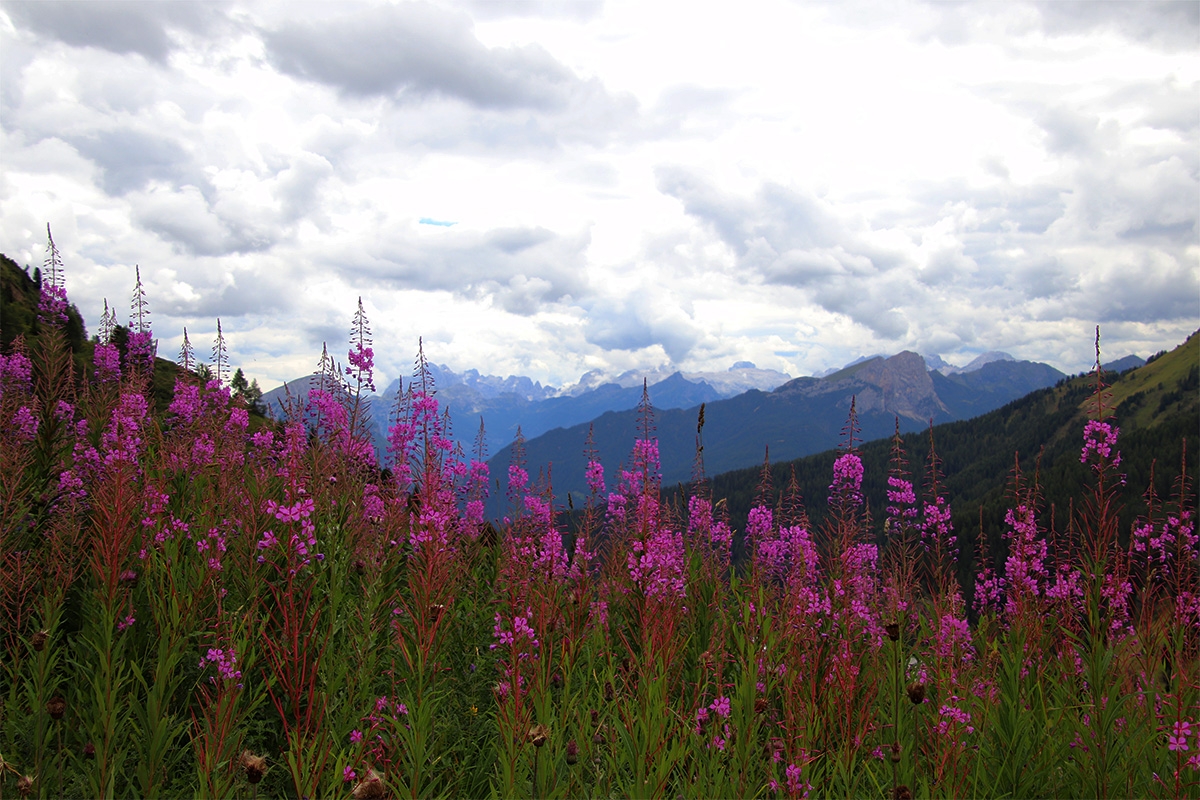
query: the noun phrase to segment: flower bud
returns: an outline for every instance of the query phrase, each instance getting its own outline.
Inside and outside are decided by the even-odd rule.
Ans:
[[[49,638],[49,632],[43,629],[38,631],[31,636],[30,644],[36,652],[41,652],[44,650]]]
[[[898,785],[893,792],[893,800],[912,800],[913,796],[910,788],[906,785]]]
[[[890,759],[892,763],[899,763],[901,760],[902,745],[898,742],[893,742],[890,748]]]
[[[56,720],[61,720],[65,713],[66,704],[64,698],[60,695],[56,695],[49,700],[46,705],[47,712],[52,719]]]
[[[88,742],[83,745],[82,752],[84,759],[95,759],[95,747],[92,742]]]
[[[575,740],[569,740],[566,746],[566,753],[565,758],[566,762],[570,767],[576,764],[578,760],[578,747]]]

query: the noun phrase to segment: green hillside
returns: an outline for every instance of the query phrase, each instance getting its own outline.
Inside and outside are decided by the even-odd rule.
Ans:
[[[934,426],[933,438],[941,464],[943,491],[950,501],[964,554],[973,556],[980,524],[996,551],[1008,506],[1007,488],[1017,460],[1027,478],[1039,477],[1045,509],[1043,516],[1047,527],[1065,532],[1070,514],[1068,497],[1077,496],[1089,478],[1079,459],[1083,428],[1094,406],[1095,375],[1081,375],[1032,393],[997,410],[972,419]],[[1173,496],[1173,480],[1178,474],[1185,438],[1189,446],[1190,505],[1196,506],[1198,448],[1196,442],[1200,419],[1200,331],[1177,348],[1123,374],[1105,373],[1108,401],[1121,432],[1119,444],[1126,484],[1122,492],[1122,529],[1127,532],[1131,521],[1146,508],[1143,498],[1154,465],[1155,489],[1160,499]],[[823,519],[836,451],[826,452],[771,466],[774,503],[793,475],[814,523]],[[711,479],[713,497],[726,499],[731,522],[740,530],[760,488],[762,468],[751,468],[720,474]],[[859,448],[865,466],[864,493],[881,531],[891,445],[888,439],[868,442]],[[926,432],[905,434],[901,437],[915,485],[924,485],[930,435]],[[971,570],[969,557],[959,563],[964,579]],[[674,487],[667,494],[677,501],[683,487]]]
[[[15,340],[21,336],[27,347],[36,347],[42,333],[42,326],[37,320],[40,289],[37,269],[32,276],[10,258],[0,253],[0,352],[9,352]],[[88,339],[84,320],[75,305],[70,304],[67,311],[68,321],[64,329],[72,352],[77,381],[87,379],[93,373],[92,358],[96,340]],[[151,391],[156,411],[161,414],[165,412],[173,397],[176,378],[185,371],[173,361],[160,357],[155,357]],[[124,349],[129,331],[125,326],[117,325],[112,340],[124,357]],[[253,430],[267,422],[260,409],[251,402],[250,408]]]

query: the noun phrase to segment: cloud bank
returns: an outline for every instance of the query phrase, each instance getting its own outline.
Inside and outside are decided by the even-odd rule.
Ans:
[[[67,261],[68,289],[94,328],[104,301],[121,307],[139,264],[164,352],[176,350],[185,325],[194,343],[212,332],[219,315],[237,361],[268,387],[310,369],[324,340],[338,353],[359,295],[372,315],[384,378],[408,373],[418,337],[438,362],[565,385],[586,371],[657,367],[718,371],[742,359],[796,375],[817,373],[866,353],[915,349],[960,363],[994,348],[1077,372],[1090,364],[1090,332],[1100,323],[1111,356],[1170,348],[1200,324],[1200,9],[1185,2],[762,3],[728,19],[695,15],[685,4],[469,2],[284,3],[2,2],[0,12],[0,250],[24,264],[41,263],[47,221]]]

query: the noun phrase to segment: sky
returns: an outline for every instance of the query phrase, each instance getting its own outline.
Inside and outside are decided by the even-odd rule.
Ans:
[[[434,363],[564,386],[591,369],[611,374],[668,365],[691,371],[722,370],[743,359],[796,376],[814,374],[868,354],[916,350],[961,365],[992,349],[1078,373],[1092,366],[1095,325],[1110,359],[1175,347],[1200,324],[1200,2],[752,2],[736,4],[608,0],[464,0],[460,2],[0,2],[0,252],[30,267],[45,259],[47,223],[64,258],[67,290],[95,334],[105,300],[125,316],[139,265],[162,357],[177,358],[185,326],[198,355],[209,353],[219,316],[233,363],[267,389],[314,370],[324,342],[343,362],[359,297],[374,330],[378,384],[411,372],[419,336]]]

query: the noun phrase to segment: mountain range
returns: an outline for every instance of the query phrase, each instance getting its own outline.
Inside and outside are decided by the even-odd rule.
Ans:
[[[485,442],[488,453],[496,453],[516,439],[518,430],[528,439],[551,430],[586,422],[608,412],[635,408],[641,398],[643,383],[654,388],[655,403],[662,408],[684,408],[735,396],[750,389],[771,390],[792,378],[778,371],[757,368],[753,363],[741,361],[724,372],[679,372],[663,368],[647,371],[629,371],[610,378],[595,370],[584,374],[578,383],[561,389],[546,386],[525,376],[486,376],[473,369],[458,373],[443,365],[429,364],[429,369],[441,408],[450,408],[454,438],[470,453],[482,418],[485,423]],[[377,449],[384,453],[388,421],[395,407],[401,381],[395,379],[379,394],[366,395]],[[282,416],[288,395],[304,397],[317,379],[312,375],[296,379],[263,395],[262,404],[276,417]]]
[[[990,531],[988,548],[1002,558],[1001,532],[1012,501],[1010,494],[1013,465],[1019,462],[1027,480],[1038,482],[1040,498],[1039,520],[1044,528],[1069,532],[1071,515],[1085,510],[1072,504],[1088,486],[1088,468],[1079,462],[1085,422],[1095,417],[1095,378],[1086,373],[1033,392],[977,417],[934,426],[932,436],[940,462],[940,487],[950,503],[961,550],[960,577],[968,582],[979,529]],[[1123,476],[1112,505],[1125,532],[1135,517],[1146,512],[1145,490],[1153,482],[1158,501],[1178,510],[1180,488],[1186,492],[1185,505],[1195,508],[1200,475],[1195,454],[1195,438],[1200,417],[1200,331],[1174,349],[1134,363],[1121,359],[1105,364],[1105,407],[1119,429],[1120,472]],[[815,526],[825,517],[826,499],[837,451],[828,450],[791,461],[771,459],[769,505],[777,503],[783,488],[793,481]],[[761,458],[757,465],[713,476],[710,487],[714,497],[723,499],[734,530],[744,530],[749,509],[760,500],[764,480]],[[892,458],[891,437],[865,443],[858,451],[864,465],[863,496],[878,522],[887,504],[887,477]],[[930,432],[918,431],[901,436],[912,480],[919,489],[927,483]],[[669,487],[665,497],[669,504],[684,503],[680,489]],[[1182,488],[1177,478],[1186,452],[1188,480]]]
[[[691,474],[695,435],[684,433],[693,427],[699,405],[709,408],[705,456],[709,470],[732,469],[760,461],[766,446],[781,457],[795,457],[829,447],[845,422],[851,396],[855,396],[866,438],[889,433],[898,414],[907,429],[978,415],[1066,376],[1046,364],[1017,361],[1003,352],[986,353],[964,367],[954,367],[938,357],[905,352],[894,356],[868,356],[825,376],[797,378],[741,360],[725,371],[682,372],[663,367],[608,376],[596,370],[584,374],[576,384],[557,389],[523,376],[497,377],[472,369],[459,373],[443,365],[428,365],[441,407],[450,409],[453,437],[470,454],[482,419],[486,450],[501,475],[505,474],[509,447],[520,431],[526,443],[529,466],[534,473],[554,463],[559,476],[579,465],[588,426],[594,424],[606,432],[602,461],[610,471],[620,463],[632,441],[634,413],[645,388],[660,418],[660,448],[664,448],[664,480],[684,480]],[[376,449],[382,454],[401,383],[396,379],[379,394],[365,395]],[[281,417],[287,395],[305,396],[315,377],[305,376],[263,395],[263,404],[273,416]],[[577,492],[573,480],[563,488]]]
[[[1001,352],[986,353],[964,367],[955,367],[938,358],[907,351],[890,356],[870,355],[822,377],[795,377],[740,361],[725,372],[687,373],[662,369],[610,376],[587,372],[576,384],[559,389],[522,376],[499,377],[432,364],[429,369],[440,405],[451,410],[452,436],[470,454],[482,419],[491,474],[501,482],[494,486],[489,515],[502,517],[507,470],[518,428],[524,439],[525,465],[532,476],[549,472],[559,502],[586,493],[584,451],[589,431],[594,431],[597,454],[611,480],[628,456],[639,429],[638,405],[645,391],[653,409],[665,486],[690,480],[696,465],[696,426],[700,406],[704,404],[703,465],[709,475],[760,464],[768,453],[773,461],[794,459],[839,445],[853,399],[859,423],[859,442],[890,436],[898,421],[902,431],[917,431],[936,424],[976,417],[1068,377],[1044,363],[1017,360]],[[386,431],[402,384],[395,380],[379,394],[365,395],[377,452],[386,453]],[[303,397],[316,378],[308,375],[263,395],[269,413],[280,417],[286,393]],[[1145,363],[1138,356],[1128,356],[1110,365],[1116,371]]]
[[[705,419],[701,442],[704,469],[709,475],[761,463],[768,453],[772,460],[792,459],[836,447],[843,439],[852,400],[857,414],[857,442],[891,436],[898,422],[902,431],[916,431],[938,423],[970,418],[1000,407],[1035,390],[1056,384],[1067,376],[1049,365],[1006,358],[991,359],[974,370],[945,373],[928,369],[926,358],[908,350],[889,357],[873,356],[826,376],[794,378],[770,391],[751,390],[728,398],[704,401]],[[525,466],[531,475],[551,472],[556,496],[564,502],[568,492],[577,497],[585,491],[585,444],[591,430],[599,459],[612,481],[616,469],[625,461],[643,423],[636,408],[603,413],[588,422],[552,430],[524,441]],[[660,402],[655,386],[646,390],[653,409],[653,427],[658,440],[664,486],[691,480],[696,466],[699,403],[671,408]],[[504,481],[514,448],[508,447],[490,461],[491,474]],[[499,517],[504,502],[496,500],[491,511]]]

